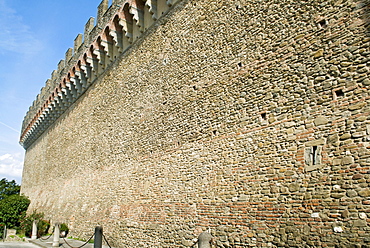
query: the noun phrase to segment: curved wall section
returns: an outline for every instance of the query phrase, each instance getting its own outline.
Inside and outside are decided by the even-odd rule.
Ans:
[[[339,1],[279,1],[215,0],[201,1],[183,0],[169,7],[172,1],[123,1],[115,11],[102,12],[101,29],[93,28],[90,34],[95,34],[78,52],[76,59],[60,78],[49,100],[33,123],[45,113],[54,118],[27,145],[21,192],[31,198],[30,211],[44,212],[47,219],[68,224],[71,237],[89,238],[95,226],[102,225],[107,238],[113,247],[193,247],[195,238],[203,231],[210,230],[217,247],[369,247],[370,175],[370,153],[369,2]],[[28,134],[33,124],[23,133]]]

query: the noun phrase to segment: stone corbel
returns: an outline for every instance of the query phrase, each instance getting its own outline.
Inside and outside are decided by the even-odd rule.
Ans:
[[[76,76],[80,82],[81,88],[82,86],[82,91],[86,89],[87,87],[87,76],[86,72],[82,69],[82,64],[80,67],[81,71],[77,70],[75,73]],[[87,70],[86,66],[85,65],[83,66],[85,70]]]
[[[112,57],[112,55],[113,51],[111,51],[112,49],[113,44],[110,42],[106,40],[101,40],[100,44],[103,48],[104,51],[106,55],[109,59],[111,62],[112,60],[113,55]]]
[[[70,102],[71,98],[72,98],[70,93],[67,87],[63,87],[62,89],[62,93],[65,97],[62,99],[65,101]]]
[[[125,37],[127,37],[130,44],[131,43],[133,42],[133,30],[132,23],[129,22],[125,19],[120,18],[119,21],[119,25],[123,27],[122,28],[125,33]]]
[[[88,56],[87,58],[86,56],[86,61],[89,65],[89,67],[88,68],[86,64],[87,71],[86,72],[88,76],[87,78],[92,81],[94,79],[91,77],[95,76],[96,78],[98,71],[97,64],[95,60],[97,60],[92,57]],[[81,68],[83,69],[82,65]],[[88,69],[90,68],[91,70]],[[91,73],[92,72],[94,73]]]
[[[101,55],[105,52],[103,51],[99,48],[95,48],[94,46],[93,54],[97,56],[96,57],[97,60],[100,65],[104,65],[104,57]]]
[[[178,0],[167,0],[166,3],[167,5],[171,7],[171,6],[175,4]]]
[[[79,79],[76,77],[71,77],[70,80],[74,86],[77,92],[77,94],[81,94],[82,92],[82,86]]]
[[[140,9],[134,6],[132,6],[129,8],[129,12],[133,15],[133,20],[137,21],[136,22],[136,24],[139,28],[140,32],[144,32],[144,14],[143,10]]]
[[[123,51],[123,47],[122,42],[119,41],[122,41],[122,33],[119,32],[115,30],[110,29],[109,31],[109,35],[113,38],[114,44],[118,49],[118,52],[122,52]]]
[[[91,66],[90,66],[86,64],[85,65],[81,65],[82,74],[83,74],[86,79],[91,79]]]
[[[69,102],[71,98],[70,92],[67,86],[66,85],[65,81],[62,81],[60,85],[61,89],[62,97],[62,101],[65,102]]]
[[[157,12],[157,0],[147,0],[145,4],[149,9],[149,13],[152,15],[153,20],[157,20],[158,19]]]
[[[72,100],[75,100],[76,99],[78,95],[77,96],[77,91],[74,84],[71,80],[68,80],[66,84],[66,86],[67,86],[70,93],[72,97]]]

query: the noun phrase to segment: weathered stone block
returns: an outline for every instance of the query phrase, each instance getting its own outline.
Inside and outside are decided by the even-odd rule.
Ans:
[[[344,217],[345,219],[349,217],[349,211],[348,210],[344,210],[341,215],[343,219]]]
[[[367,78],[363,80],[362,83],[364,86],[369,86],[370,84],[370,80]]]
[[[360,196],[365,197],[369,197],[370,195],[370,189],[365,189],[363,190],[362,190],[359,192],[358,193]]]
[[[291,183],[289,186],[289,191],[291,192],[295,192],[299,190],[300,189],[300,185],[297,183]]]
[[[326,141],[326,139],[324,138],[320,138],[322,139],[313,140],[305,143],[305,145],[306,147],[311,146],[315,146],[324,145]]]
[[[367,226],[367,222],[363,220],[354,220],[353,222],[353,226],[356,227],[366,227]]]
[[[315,58],[318,58],[323,56],[324,52],[324,51],[325,50],[321,49],[319,50],[315,52],[314,52],[312,56]]]
[[[333,193],[330,195],[332,198],[339,199],[345,196],[345,194],[343,193]]]
[[[349,106],[348,109],[351,110],[351,111],[360,109],[367,105],[367,103],[365,102],[359,102],[361,103],[354,104]]]
[[[329,135],[327,139],[327,143],[331,145],[337,145],[338,141],[339,143],[339,138],[338,134],[331,134],[333,135]]]
[[[354,197],[358,195],[357,192],[358,191],[352,190],[347,190],[346,194],[347,194],[348,197]]]
[[[342,159],[342,164],[345,165],[354,163],[354,158],[351,156],[347,156]]]
[[[351,138],[351,134],[350,133],[346,133],[344,134],[339,137],[341,141],[342,140],[345,140]]]
[[[364,178],[364,175],[360,174],[356,174],[351,178],[354,180],[358,180]]]
[[[329,121],[326,117],[322,116],[318,117],[314,120],[315,125],[318,126],[327,124]]]

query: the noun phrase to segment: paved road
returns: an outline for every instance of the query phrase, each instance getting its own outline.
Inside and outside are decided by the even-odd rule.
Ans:
[[[0,248],[39,248],[41,247],[34,244],[25,242],[1,242],[0,240]]]

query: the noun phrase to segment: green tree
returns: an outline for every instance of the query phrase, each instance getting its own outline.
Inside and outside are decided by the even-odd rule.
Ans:
[[[0,180],[0,200],[1,200],[11,195],[18,194],[20,193],[20,187],[14,180],[10,181],[7,181],[6,178],[4,178]]]
[[[26,197],[22,195],[16,194],[15,195],[11,195],[1,200],[0,201],[0,224],[5,225],[9,228],[15,228],[20,226],[20,224],[21,220],[25,218],[27,209],[30,203],[30,200]]]

